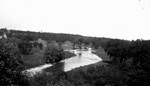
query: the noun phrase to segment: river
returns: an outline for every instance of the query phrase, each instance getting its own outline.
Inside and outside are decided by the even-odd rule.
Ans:
[[[72,70],[72,69],[87,65],[93,64],[98,62],[102,61],[102,59],[96,55],[91,52],[93,50],[89,49],[90,50],[86,51],[81,50],[83,51],[77,50],[70,50],[69,52],[75,53],[76,55],[76,56],[63,60],[58,63],[51,65],[53,64],[44,64],[44,65],[33,68],[26,70],[27,73],[31,76],[35,75],[37,73],[42,73],[44,71],[48,72],[63,71],[67,72],[68,71]]]

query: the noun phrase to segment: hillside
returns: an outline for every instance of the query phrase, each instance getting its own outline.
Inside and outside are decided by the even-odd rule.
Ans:
[[[25,31],[17,30],[10,30],[8,31],[5,27],[4,29],[0,29],[1,34],[2,33],[6,32],[8,37],[14,37],[22,40],[23,41],[33,41],[38,39],[39,38],[40,38],[47,41],[55,41],[61,43],[67,41],[69,41],[76,44],[82,43],[87,44],[91,44],[94,46],[92,47],[98,48],[100,46],[104,46],[105,43],[110,40],[110,38],[98,37],[91,37],[79,35],[71,34],[60,33],[56,33],[40,32]]]

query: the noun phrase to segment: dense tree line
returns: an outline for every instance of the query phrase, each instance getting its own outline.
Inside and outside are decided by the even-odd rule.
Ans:
[[[64,41],[69,41],[75,44],[80,44],[81,42],[87,45],[90,44],[92,44],[94,48],[97,48],[101,46],[102,47],[104,46],[106,42],[110,40],[111,39],[107,38],[101,37],[103,38],[97,37],[88,37],[79,35],[67,34],[59,33],[55,33],[39,32],[26,31],[14,30],[10,30],[10,33],[7,34],[9,38],[10,37],[14,37],[23,41],[28,41],[26,42],[37,40],[39,38],[40,38],[47,41],[55,41],[61,43],[66,42]],[[3,32],[3,29],[0,30],[0,31],[2,30]]]
[[[149,75],[150,77],[150,41],[139,40],[133,41],[117,40],[112,40],[108,42],[105,48],[106,51],[112,60],[112,64],[113,63],[117,66],[118,66],[120,70],[124,71],[128,76],[129,79],[127,83],[128,83],[129,86],[133,84],[133,85],[144,86],[148,86],[150,85],[149,81],[150,81]]]

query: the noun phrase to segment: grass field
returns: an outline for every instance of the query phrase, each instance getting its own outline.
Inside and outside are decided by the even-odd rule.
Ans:
[[[31,51],[31,54],[27,55],[24,55],[23,58],[24,64],[28,67],[26,68],[30,68],[42,65],[45,63],[43,62],[42,61],[43,55],[42,52],[44,51],[37,48],[33,48]]]
[[[43,60],[43,50],[41,50],[37,48],[33,48],[31,51],[31,54],[27,55],[23,55],[23,59],[24,63],[25,64],[27,68],[31,68],[39,66],[45,64],[42,60]],[[65,56],[65,58],[69,58],[75,56],[75,54],[65,51],[64,50]]]
[[[103,61],[110,61],[109,55],[107,55],[107,53],[101,48],[97,49],[96,48],[95,52],[91,52],[93,53],[100,57]]]

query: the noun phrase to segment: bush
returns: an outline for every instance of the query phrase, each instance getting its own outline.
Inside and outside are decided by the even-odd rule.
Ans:
[[[43,44],[41,43],[39,43],[39,47],[41,51],[43,48]]]
[[[27,42],[22,42],[18,44],[18,47],[21,53],[25,55],[29,54],[32,48],[32,44]]]
[[[30,85],[31,86],[75,86],[71,84],[66,78],[64,74],[56,73],[54,74],[50,73],[48,74],[45,73],[41,74],[37,74],[36,76],[32,77],[29,79]]]

